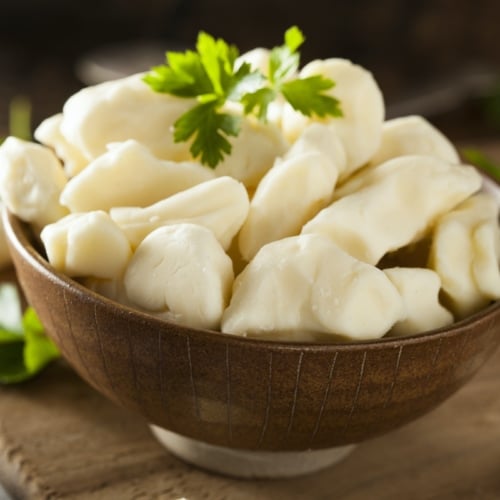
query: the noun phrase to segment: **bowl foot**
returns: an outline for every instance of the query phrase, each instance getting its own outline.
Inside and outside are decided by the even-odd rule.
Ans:
[[[345,458],[353,449],[356,445],[349,445],[325,449],[294,452],[278,452],[245,450],[228,448],[214,445],[192,439],[172,432],[156,426],[150,425],[151,430],[160,443],[171,453],[184,461],[209,471],[241,478],[280,478],[297,476],[315,472],[335,464]]]

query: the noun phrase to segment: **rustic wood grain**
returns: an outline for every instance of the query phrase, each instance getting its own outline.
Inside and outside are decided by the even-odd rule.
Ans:
[[[62,362],[55,364],[34,381],[18,386],[0,388],[0,478],[15,498],[42,499],[188,499],[231,499],[239,500],[262,499],[365,500],[369,498],[404,499],[500,499],[500,353],[499,351],[471,382],[440,407],[421,419],[387,435],[362,444],[342,463],[315,474],[291,480],[253,481],[230,479],[203,472],[182,463],[161,448],[151,435],[143,419],[118,408],[85,384]]]

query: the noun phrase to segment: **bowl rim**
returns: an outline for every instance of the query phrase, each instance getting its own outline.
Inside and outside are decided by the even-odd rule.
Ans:
[[[500,311],[500,301],[496,301],[475,313],[450,325],[427,331],[406,336],[382,337],[377,339],[354,341],[349,340],[345,341],[335,340],[331,342],[315,342],[262,339],[229,334],[220,331],[191,327],[173,322],[147,313],[116,301],[92,290],[54,268],[40,253],[27,236],[26,229],[30,225],[4,207],[2,211],[2,219],[8,243],[32,267],[63,287],[74,289],[80,295],[88,295],[93,302],[102,303],[107,307],[114,307],[120,315],[127,316],[132,315],[145,322],[151,322],[160,329],[168,325],[173,326],[179,334],[183,334],[201,339],[208,339],[212,341],[267,350],[308,351],[322,351],[355,350],[364,351],[368,349],[399,348],[403,345],[418,344],[431,340],[456,336],[461,334],[475,324],[486,320]]]

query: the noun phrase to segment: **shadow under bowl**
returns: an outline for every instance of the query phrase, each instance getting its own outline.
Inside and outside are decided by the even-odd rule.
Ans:
[[[5,211],[4,222],[18,279],[30,304],[35,308],[47,331],[66,359],[89,384],[119,405],[139,413],[151,424],[190,439],[221,447],[264,452],[319,450],[360,442],[396,428],[424,414],[445,400],[472,377],[494,351],[500,341],[500,303],[496,303],[471,317],[445,328],[413,336],[355,343],[314,344],[277,342],[250,339],[182,326],[144,314],[100,296],[54,270],[36,248],[29,226]]]

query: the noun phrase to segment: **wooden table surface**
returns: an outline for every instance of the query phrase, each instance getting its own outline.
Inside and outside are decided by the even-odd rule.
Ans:
[[[25,384],[0,388],[0,479],[15,498],[42,499],[218,499],[244,500],[251,499],[373,500],[450,499],[500,499],[500,352],[497,352],[471,382],[434,411],[397,431],[361,444],[341,463],[315,474],[287,480],[238,480],[210,474],[184,464],[169,454],[155,441],[142,418],[120,409],[90,388],[63,362],[56,363],[35,380]]]

